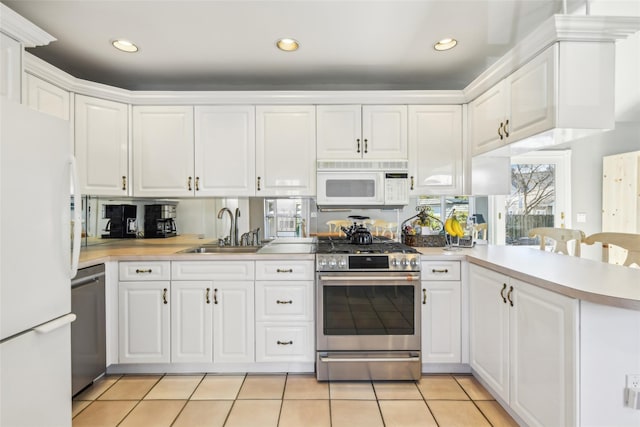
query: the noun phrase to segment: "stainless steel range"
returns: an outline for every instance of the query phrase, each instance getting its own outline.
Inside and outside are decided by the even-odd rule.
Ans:
[[[319,239],[316,255],[317,285],[317,350],[316,367],[318,380],[419,380],[421,371],[420,352],[421,345],[420,322],[420,254],[413,248],[388,239],[372,237],[369,244],[353,244],[351,239]]]

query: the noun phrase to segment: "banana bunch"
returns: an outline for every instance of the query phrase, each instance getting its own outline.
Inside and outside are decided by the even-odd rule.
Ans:
[[[444,225],[446,233],[452,236],[457,237],[464,237],[464,231],[461,225],[455,216],[451,216],[446,220]]]

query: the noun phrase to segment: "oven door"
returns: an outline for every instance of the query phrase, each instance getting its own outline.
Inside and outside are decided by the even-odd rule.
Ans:
[[[317,351],[420,351],[421,347],[420,325],[421,321],[420,296],[420,274],[403,272],[349,272],[345,273],[318,273],[317,300]]]
[[[385,200],[384,197],[384,174],[381,172],[317,172],[317,206],[360,206],[383,205]]]

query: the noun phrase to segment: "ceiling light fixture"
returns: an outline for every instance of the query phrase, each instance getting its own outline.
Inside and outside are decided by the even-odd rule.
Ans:
[[[299,42],[294,39],[290,38],[282,38],[278,40],[277,39],[276,45],[279,49],[283,51],[290,52],[298,50],[299,46]]]
[[[137,46],[133,43],[127,40],[119,39],[112,41],[112,45],[119,50],[126,52],[133,53],[138,51],[139,50]]]
[[[443,51],[448,50],[456,46],[457,44],[457,40],[450,38],[446,38],[439,41],[434,45],[434,49],[438,51]]]

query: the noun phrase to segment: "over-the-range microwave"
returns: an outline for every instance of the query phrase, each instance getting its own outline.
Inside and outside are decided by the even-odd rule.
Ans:
[[[325,207],[384,207],[388,208],[406,206],[409,202],[408,161],[379,161],[357,160],[347,160],[343,161],[317,161],[317,204],[320,208]]]

